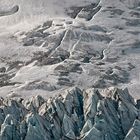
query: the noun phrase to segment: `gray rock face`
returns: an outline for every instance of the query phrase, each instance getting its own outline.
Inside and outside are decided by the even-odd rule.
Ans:
[[[69,140],[75,140],[77,139],[86,140],[140,140],[140,113],[139,106],[130,95],[127,89],[122,90],[113,88],[115,89],[106,90],[106,96],[102,96],[97,89],[89,89],[82,91],[76,87],[69,90],[64,94],[56,97],[47,99],[47,100],[40,96],[33,97],[30,99],[20,99],[16,98],[10,99],[0,99],[0,140],[62,140],[60,139]]]
[[[0,18],[2,16],[6,16],[14,14],[18,12],[19,10],[19,6],[17,5],[13,6],[12,8],[5,10],[0,10]]]

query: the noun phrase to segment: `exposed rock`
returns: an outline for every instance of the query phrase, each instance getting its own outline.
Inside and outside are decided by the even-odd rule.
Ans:
[[[7,16],[12,15],[18,12],[19,11],[19,7],[20,6],[16,5],[8,9],[7,7],[7,10],[0,10],[0,17],[3,16]]]
[[[5,67],[1,67],[0,69],[0,73],[5,73],[6,72],[6,68]]]

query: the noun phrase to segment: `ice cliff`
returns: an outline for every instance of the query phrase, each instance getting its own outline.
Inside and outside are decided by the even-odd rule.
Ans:
[[[46,99],[40,96],[36,96],[29,99],[16,98],[10,99],[6,99],[0,98],[0,139],[3,140],[79,140],[77,139],[86,140],[140,140],[140,104],[139,100],[135,101],[129,93],[127,89],[122,90],[114,88],[105,90],[105,96],[102,96],[97,89],[88,89],[83,91],[76,87],[69,90],[65,91],[65,93],[61,93],[57,96],[53,98]]]

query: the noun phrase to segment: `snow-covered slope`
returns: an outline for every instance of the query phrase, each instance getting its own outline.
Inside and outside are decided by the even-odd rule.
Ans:
[[[36,0],[38,1],[32,0],[27,0],[29,1],[21,0],[1,0],[0,3],[0,12],[12,7],[16,5],[20,6],[19,7],[19,12],[18,12],[14,15],[7,17],[3,17],[5,18],[1,19],[0,23],[9,24],[13,24],[21,22],[27,22],[28,19],[28,22],[32,22],[32,23],[44,20],[44,21],[48,19],[49,18],[56,18],[67,17],[66,14],[66,10],[70,9],[69,8],[77,5],[78,6],[83,6],[87,5],[91,3],[91,0],[85,0],[87,1],[81,0],[61,0],[62,1],[54,0]],[[96,3],[100,0],[93,0],[93,3]]]
[[[123,87],[128,87],[135,98],[139,98],[140,82],[139,78],[140,68],[140,0],[86,0],[88,1],[80,0],[23,0],[1,0],[0,3],[0,96],[23,96],[25,97],[40,94],[44,96],[50,96],[58,93],[73,86],[77,86],[83,89],[89,87],[93,87],[101,89],[107,87],[114,86]]]

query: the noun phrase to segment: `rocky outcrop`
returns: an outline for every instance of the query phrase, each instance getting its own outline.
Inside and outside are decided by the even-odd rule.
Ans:
[[[69,90],[64,94],[60,94],[56,97],[52,97],[48,99],[44,99],[43,97],[39,96],[33,97],[30,99],[24,99],[18,98],[6,99],[0,98],[0,139],[3,140],[61,140],[74,140],[78,139],[85,140],[133,140],[140,139],[140,118],[139,101],[135,102],[131,95],[129,93],[127,89],[122,90],[114,88],[106,90],[105,95],[101,95],[97,89],[88,89],[83,91],[76,87]]]
[[[18,12],[19,10],[19,6],[17,5],[13,6],[12,8],[5,10],[0,10],[0,18],[2,16],[6,16],[14,14]]]

